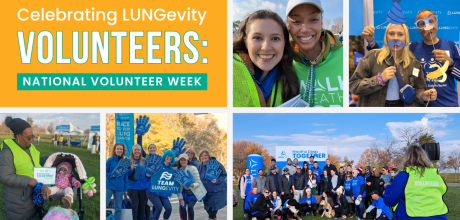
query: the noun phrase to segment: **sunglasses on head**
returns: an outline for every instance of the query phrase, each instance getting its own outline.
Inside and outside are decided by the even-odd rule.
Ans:
[[[24,137],[29,141],[32,139],[36,138],[35,137],[33,134],[32,137],[28,137],[21,134],[20,135]]]

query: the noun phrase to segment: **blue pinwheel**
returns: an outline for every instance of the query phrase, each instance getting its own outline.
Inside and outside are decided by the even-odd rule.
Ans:
[[[205,178],[209,180],[213,180],[218,178],[222,172],[223,171],[219,169],[220,165],[220,164],[217,160],[213,159],[212,158],[210,162],[206,164],[206,171]]]
[[[146,172],[146,166],[138,164],[140,165],[136,166],[135,171],[134,178],[137,180],[141,180],[139,179],[145,178]]]
[[[161,156],[160,156],[156,154],[152,154],[154,155],[150,155],[146,160],[146,171],[145,171],[148,175],[152,176],[157,173],[158,173],[158,171],[162,169],[163,166],[161,164]]]
[[[174,174],[174,180],[178,182],[183,186],[187,188],[189,188],[192,183],[193,185],[193,177],[189,169],[186,173],[183,169],[177,169]]]
[[[121,159],[118,164],[116,168],[112,171],[112,176],[116,178],[117,177],[123,176],[125,174],[130,170],[128,169],[131,164],[131,160],[128,158],[124,158],[126,159]]]
[[[186,143],[185,139],[184,138],[180,138],[178,137],[177,139],[173,140],[173,146],[171,150],[175,153],[177,159],[181,154],[185,153],[186,149],[185,150],[184,146]]]
[[[145,114],[144,116],[140,115],[138,119],[136,119],[136,134],[141,135],[143,135],[148,132],[151,126],[151,124],[149,124],[149,116],[148,118]]]

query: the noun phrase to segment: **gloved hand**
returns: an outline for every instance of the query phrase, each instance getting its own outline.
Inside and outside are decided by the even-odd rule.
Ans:
[[[118,164],[116,168],[113,170],[112,175],[112,176],[117,177],[123,176],[125,174],[129,171],[128,169],[131,164],[131,160],[128,158],[124,158],[126,159],[121,159]]]
[[[184,170],[180,168],[181,169],[177,169],[174,174],[174,180],[178,182],[183,186],[187,188],[189,188],[190,185],[193,184],[193,177],[190,171],[188,169],[187,172],[184,172]]]
[[[144,116],[140,115],[138,119],[136,119],[136,134],[143,135],[148,132],[151,126],[151,124],[149,124],[149,116],[148,118],[145,114]]]
[[[178,158],[181,154],[185,153],[186,149],[185,150],[184,146],[186,143],[186,142],[183,138],[179,138],[179,137],[175,140],[173,140],[173,146],[171,150],[176,154],[176,158]]]
[[[213,159],[211,159],[209,163],[206,164],[206,171],[205,178],[212,181],[213,180],[217,179],[220,175],[222,171],[223,170],[219,170],[220,164],[217,160]]]
[[[146,174],[152,176],[158,172],[158,171],[162,169],[163,166],[161,164],[161,158],[159,155],[155,154],[151,155],[146,159]]]
[[[146,170],[146,166],[138,164],[140,165],[136,166],[135,171],[134,178],[137,180],[144,178],[145,178]]]

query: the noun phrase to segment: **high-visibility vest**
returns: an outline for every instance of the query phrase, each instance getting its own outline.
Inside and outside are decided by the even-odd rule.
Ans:
[[[29,148],[31,156],[31,157],[19,146],[11,139],[6,139],[8,140],[4,140],[4,142],[1,147],[3,148],[3,144],[5,144],[9,147],[12,152],[14,160],[14,164],[16,172],[17,175],[21,175],[31,177],[29,178],[34,178],[34,164],[36,168],[37,167],[41,167],[40,163],[39,165],[40,159],[40,152],[35,148],[33,144],[31,144],[30,148]],[[30,159],[30,157],[33,161],[33,164]]]
[[[259,96],[256,85],[254,81],[248,68],[237,53],[233,53],[234,58],[233,63],[233,107],[261,107]],[[282,96],[282,81],[278,79],[279,83],[274,83],[272,91],[270,95],[270,107],[275,106],[275,107],[280,105],[283,103]],[[278,85],[278,88],[275,87]]]
[[[410,174],[404,191],[405,195],[405,203],[407,215],[410,217],[430,217],[440,215],[448,214],[448,208],[443,200],[443,196],[447,190],[447,186],[444,181],[438,173],[436,168],[426,168],[422,177],[420,174],[420,168],[416,167],[406,168],[404,171]]]
[[[62,137],[59,137],[59,142],[63,142],[64,138],[65,137],[60,136]]]

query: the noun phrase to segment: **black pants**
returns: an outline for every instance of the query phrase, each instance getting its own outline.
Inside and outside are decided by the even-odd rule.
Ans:
[[[317,204],[310,205],[303,203],[305,204],[301,204],[301,207],[300,212],[306,213],[305,214],[305,216],[307,212],[312,212],[314,216],[315,215],[316,215],[315,213],[317,209]]]
[[[249,220],[252,219],[252,216],[250,212],[250,209],[244,209],[244,213],[248,214],[247,215],[247,219]]]
[[[356,205],[353,203],[348,203],[348,215],[352,215],[355,211],[354,206]]]
[[[270,211],[264,211],[266,212],[259,211],[255,214],[251,216],[258,218],[256,219],[260,220],[258,219],[263,220],[265,220],[267,218],[271,218],[271,214]]]
[[[188,219],[190,220],[194,220],[194,207],[197,201],[198,200],[191,200],[188,202],[184,199],[185,204],[186,202],[186,207],[184,208],[181,207],[180,211],[181,211],[182,218],[183,220],[187,220],[187,219],[187,215],[189,217]],[[187,210],[187,206],[188,208],[188,213]]]
[[[145,218],[145,214],[146,208],[145,210],[146,202],[147,198],[145,190],[140,190],[128,189],[128,196],[130,197],[132,206],[132,212],[133,220],[144,220]]]
[[[279,209],[277,210],[276,210],[274,214],[278,216],[282,216],[282,211],[283,210]]]
[[[343,206],[337,206],[339,207],[335,207],[333,208],[335,212],[335,217],[338,218],[342,216],[342,212],[346,210],[343,210]]]
[[[370,192],[368,195],[367,193],[365,198],[364,202],[365,200],[364,206],[365,204],[365,209],[367,209],[370,205],[370,204],[372,201],[372,197],[370,196]]]
[[[392,101],[386,100],[385,105],[385,107],[404,107],[404,103],[400,100],[396,100]]]

